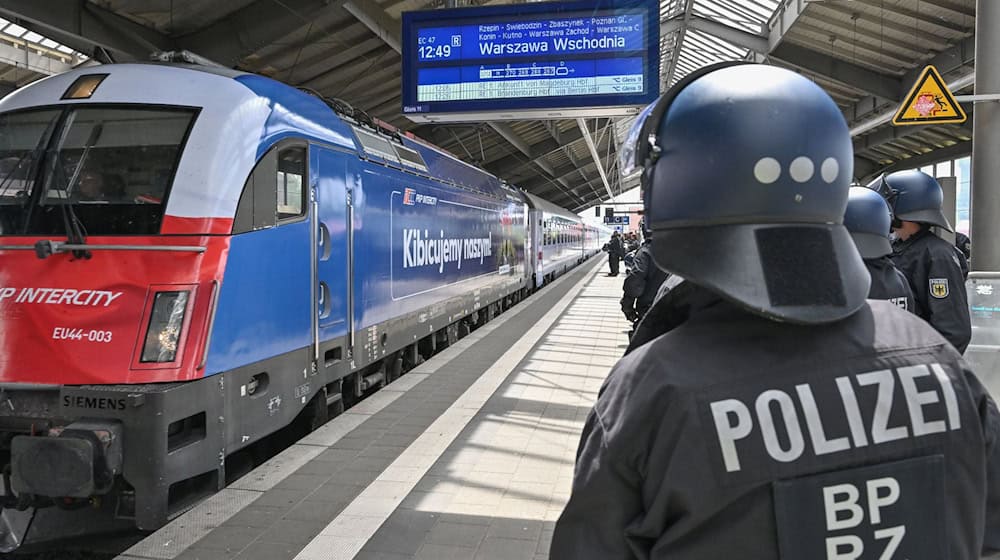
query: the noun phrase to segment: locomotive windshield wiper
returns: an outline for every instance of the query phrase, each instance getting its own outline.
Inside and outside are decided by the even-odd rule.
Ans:
[[[31,151],[27,151],[20,156],[11,170],[6,173],[0,183],[0,196],[3,196],[6,191],[13,185],[13,179],[18,172],[27,166],[23,182],[26,182],[35,177],[39,158],[50,140],[53,131],[58,119],[51,119],[45,130],[39,139],[36,146]],[[30,200],[31,193],[27,192],[24,197],[18,197],[24,199],[21,205],[26,205]],[[32,188],[37,183],[33,181],[28,188]]]
[[[64,191],[67,197],[67,201],[60,204],[62,214],[67,237],[67,246],[86,246],[85,228],[76,213],[73,204],[69,199],[72,195],[91,150],[95,146],[103,131],[103,123],[98,123],[94,127],[87,141],[83,152],[75,167],[72,177],[66,183]],[[92,254],[87,249],[71,249],[75,258],[90,259]],[[65,169],[56,163],[55,166],[65,179]],[[38,249],[36,244],[36,253],[40,258],[44,258]],[[46,197],[49,193],[43,192],[42,197]]]
[[[0,181],[0,197],[3,197],[7,191],[13,184],[12,180],[17,173],[26,164],[31,166],[37,158],[43,147],[40,145],[33,150],[24,152],[16,162],[11,170],[6,173]]]

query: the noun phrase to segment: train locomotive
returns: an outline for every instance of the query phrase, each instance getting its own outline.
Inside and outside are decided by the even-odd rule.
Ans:
[[[572,265],[599,251],[609,230],[583,225],[580,219],[422,141],[373,122],[361,112],[261,76],[207,66],[141,63],[82,68],[34,83],[0,100],[0,465],[4,466],[0,550],[115,528],[155,529],[226,485],[228,458],[294,422],[318,425],[507,308]]]

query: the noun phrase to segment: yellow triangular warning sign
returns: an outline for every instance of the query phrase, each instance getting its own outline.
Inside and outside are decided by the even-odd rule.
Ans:
[[[967,120],[966,114],[955,100],[941,76],[934,66],[929,65],[923,71],[906,97],[892,121],[894,126],[933,124],[962,123]]]

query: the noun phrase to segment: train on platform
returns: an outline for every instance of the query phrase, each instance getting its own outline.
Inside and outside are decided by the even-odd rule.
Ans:
[[[380,124],[347,105],[256,75],[206,66],[142,63],[81,68],[25,87],[0,100],[0,463],[3,475],[0,550],[118,528],[154,530],[226,485],[240,452],[295,422],[314,428],[600,250],[611,230],[583,224],[575,214],[521,191],[427,143]]]

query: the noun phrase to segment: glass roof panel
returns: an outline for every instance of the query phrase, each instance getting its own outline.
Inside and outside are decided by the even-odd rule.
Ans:
[[[26,29],[16,24],[10,24],[2,30],[4,33],[18,38],[25,34],[27,31]]]

